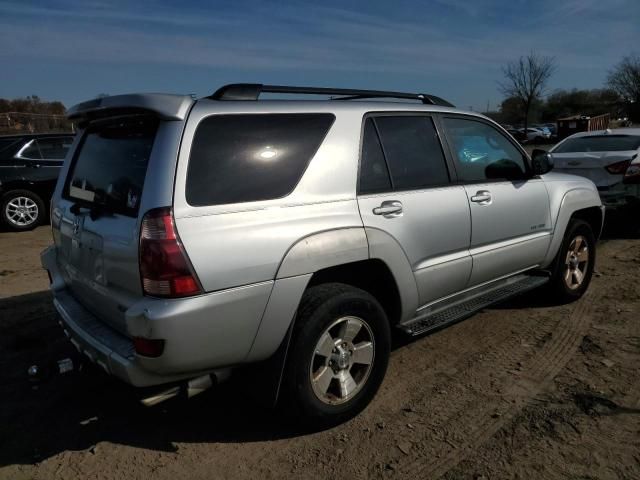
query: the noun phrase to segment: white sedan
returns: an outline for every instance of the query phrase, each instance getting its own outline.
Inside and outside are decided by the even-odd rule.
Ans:
[[[640,128],[625,128],[577,133],[568,137],[556,145],[550,152],[554,162],[554,171],[567,173],[586,177],[593,181],[598,189],[603,203],[608,207],[618,207],[640,203]]]

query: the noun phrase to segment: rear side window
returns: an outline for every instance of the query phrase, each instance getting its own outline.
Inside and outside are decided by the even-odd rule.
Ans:
[[[37,139],[33,139],[27,143],[22,147],[18,153],[18,157],[26,159],[42,160],[42,156],[38,146]]]
[[[587,136],[568,139],[557,147],[554,151],[555,153],[599,152],[614,151],[630,151],[640,148],[640,136],[624,135],[608,135],[604,136]]]
[[[88,128],[73,161],[65,190],[66,198],[87,204],[101,206],[109,211],[135,217],[138,210],[149,159],[159,122],[151,117],[114,123],[108,123]]]
[[[335,118],[332,114],[238,114],[234,115],[216,115],[205,118],[197,127],[190,155],[186,186],[186,199],[191,206],[202,206],[264,200],[284,197],[291,193],[301,178],[308,164],[317,151]]]
[[[51,138],[42,138],[37,140],[38,147],[43,159],[58,160],[63,160],[73,141],[73,137],[53,137]]]
[[[368,194],[382,192],[391,190],[391,183],[387,167],[381,145],[372,118],[368,118],[365,123],[360,171],[359,194]]]
[[[435,127],[431,118],[426,116],[379,116],[375,120],[391,177],[394,190],[401,190],[416,189],[445,184],[449,183],[449,176],[440,142]]]

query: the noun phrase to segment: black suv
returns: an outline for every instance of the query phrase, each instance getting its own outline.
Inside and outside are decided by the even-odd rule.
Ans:
[[[44,222],[47,217],[48,205],[66,154],[74,140],[74,134],[30,134],[6,136],[0,136],[0,223],[11,230],[20,231],[32,229]]]

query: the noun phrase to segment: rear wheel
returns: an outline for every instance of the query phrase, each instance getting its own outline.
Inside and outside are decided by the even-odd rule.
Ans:
[[[305,292],[297,315],[285,377],[285,399],[298,413],[312,423],[325,425],[336,424],[354,416],[367,406],[377,391],[385,375],[390,351],[390,330],[387,318],[383,309],[373,296],[364,291],[344,284],[332,283],[312,287]]]
[[[41,224],[45,215],[45,210],[44,203],[38,195],[28,190],[13,190],[4,194],[0,202],[0,218],[5,226],[14,231],[19,231],[30,230]]]
[[[584,293],[588,287],[592,277],[595,261],[595,237],[589,223],[574,218],[569,224],[561,247],[555,260],[555,266],[550,285],[551,290],[558,300],[564,302],[569,302],[579,299]]]

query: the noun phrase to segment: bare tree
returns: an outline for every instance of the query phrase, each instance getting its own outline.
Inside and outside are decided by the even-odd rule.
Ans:
[[[623,58],[621,62],[615,66],[613,70],[609,72],[607,80],[607,85],[617,93],[622,98],[629,108],[632,117],[636,116],[640,117],[640,80],[640,56],[633,54]]]
[[[538,55],[532,52],[529,55],[521,57],[516,61],[510,62],[502,69],[505,79],[503,82],[499,82],[500,89],[505,96],[515,98],[520,102],[524,111],[524,120],[525,136],[528,125],[529,112],[532,104],[540,99],[544,93],[547,83],[555,69],[554,57],[547,57]]]

